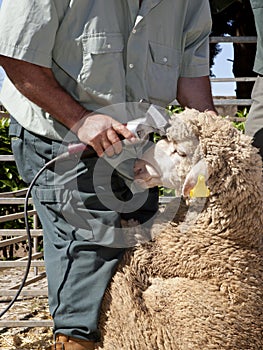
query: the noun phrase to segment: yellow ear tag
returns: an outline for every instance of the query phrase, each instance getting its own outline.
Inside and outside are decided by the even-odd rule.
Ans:
[[[206,185],[205,183],[205,179],[204,175],[201,175],[201,173],[198,177],[197,183],[193,189],[191,190],[190,191],[190,197],[193,198],[207,197],[210,195],[210,191]]]

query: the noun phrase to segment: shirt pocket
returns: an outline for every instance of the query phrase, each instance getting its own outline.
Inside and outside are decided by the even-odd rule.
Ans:
[[[177,82],[179,75],[179,71],[181,56],[180,51],[170,47],[157,43],[150,41],[149,44],[149,51],[147,63],[147,72],[146,79],[148,95],[151,102],[155,102],[161,105],[166,105],[176,99],[177,89]]]
[[[119,33],[98,33],[94,34],[87,34],[82,37],[83,53],[83,65],[79,77],[80,82],[85,90],[100,95],[108,95],[124,94],[125,82],[125,74],[123,60],[123,52],[124,44],[122,35]]]

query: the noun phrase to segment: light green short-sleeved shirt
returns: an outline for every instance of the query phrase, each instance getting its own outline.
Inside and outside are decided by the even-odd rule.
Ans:
[[[176,98],[178,76],[195,77],[209,75],[209,51],[208,38],[211,28],[210,8],[208,0],[144,0],[139,10],[139,0],[21,0],[17,1],[3,0],[0,16],[0,54],[23,60],[52,69],[57,80],[76,100],[89,110],[95,110],[112,104],[126,102],[135,102],[143,99],[165,107]],[[7,77],[1,90],[0,99],[9,111],[26,129],[53,139],[63,139],[67,129],[17,91]]]

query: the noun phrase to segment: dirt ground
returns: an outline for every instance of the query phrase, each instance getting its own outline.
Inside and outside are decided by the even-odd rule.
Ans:
[[[0,329],[0,346],[1,350],[43,350],[47,349],[48,345],[52,344],[52,340],[53,336],[51,327],[46,327],[24,328],[19,327],[15,328],[4,328]]]
[[[2,327],[5,320],[9,321],[30,320],[28,321],[41,320],[51,320],[48,307],[48,302],[47,297],[43,296],[44,297],[20,297],[1,319],[0,332],[0,350],[44,350],[53,342],[52,327],[36,327],[32,328],[24,327],[16,327],[12,328],[6,327]],[[5,290],[9,289],[15,283],[19,283],[22,279],[24,271],[23,269],[14,269],[5,269],[0,271],[0,289]],[[11,298],[0,295],[0,313],[4,310],[10,302]],[[36,289],[46,288],[46,280],[45,278],[31,286],[26,288]],[[35,272],[30,272],[31,277]]]
[[[50,343],[51,345],[53,336],[51,327],[43,327],[27,328],[23,327],[11,328],[5,327],[0,329],[0,350],[25,350],[23,349],[31,350],[43,350],[47,348]],[[40,320],[46,320],[50,318],[46,298],[35,298],[31,299],[25,299],[22,301],[19,300],[15,306],[8,313],[3,319],[14,320],[25,320],[27,319],[31,321],[35,319]]]

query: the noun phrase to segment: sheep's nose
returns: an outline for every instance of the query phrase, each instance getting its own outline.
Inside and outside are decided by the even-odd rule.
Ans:
[[[134,165],[134,172],[135,176],[139,176],[141,174],[146,172],[145,162],[141,160],[136,160],[135,164]]]
[[[147,181],[151,180],[152,177],[147,168],[147,163],[142,160],[138,160],[135,162],[134,169],[134,176],[135,180],[140,180]]]
[[[160,176],[159,174],[153,166],[147,162],[146,162],[143,160],[137,160],[135,163],[134,167],[134,171],[135,179],[143,179],[147,181],[149,181],[153,178],[160,178]]]

